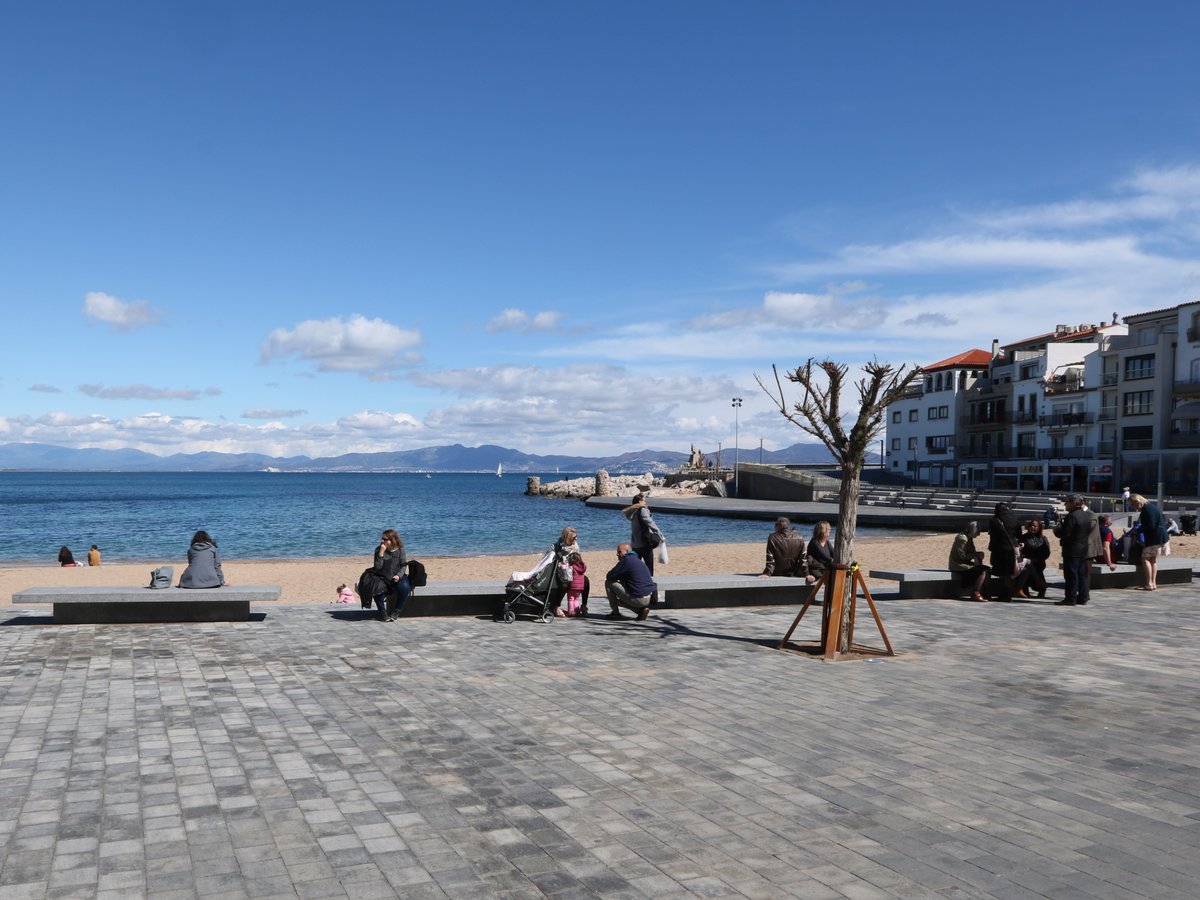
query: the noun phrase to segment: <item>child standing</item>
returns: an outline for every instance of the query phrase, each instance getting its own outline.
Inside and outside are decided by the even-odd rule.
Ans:
[[[342,584],[337,588],[338,598],[335,602],[339,604],[348,604],[353,602],[355,598],[353,590],[347,584]]]
[[[572,552],[568,558],[572,573],[572,579],[566,596],[567,606],[566,616],[573,616],[584,614],[582,606],[582,596],[585,583],[585,578],[587,567],[581,556],[578,552]]]

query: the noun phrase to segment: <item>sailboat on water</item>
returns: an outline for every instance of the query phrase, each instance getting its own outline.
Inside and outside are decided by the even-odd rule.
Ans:
[[[496,474],[497,477],[502,477],[502,463],[498,463]]]

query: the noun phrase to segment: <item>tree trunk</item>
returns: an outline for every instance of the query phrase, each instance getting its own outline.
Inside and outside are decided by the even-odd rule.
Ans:
[[[847,460],[842,468],[842,477],[839,492],[839,507],[837,523],[837,532],[834,550],[834,559],[837,564],[850,565],[853,561],[853,546],[856,532],[857,508],[860,490],[861,460]]]

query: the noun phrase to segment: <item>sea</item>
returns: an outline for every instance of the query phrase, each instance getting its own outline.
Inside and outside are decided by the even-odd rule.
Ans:
[[[434,473],[62,473],[0,472],[0,566],[55,564],[60,546],[67,546],[81,563],[92,543],[98,545],[106,562],[151,562],[182,558],[195,531],[206,530],[217,542],[223,559],[293,559],[360,555],[369,558],[384,528],[396,528],[410,556],[537,555],[550,547],[567,524],[576,527],[584,550],[613,547],[629,537],[629,524],[618,511],[593,509],[578,500],[525,496],[527,473],[509,475]],[[766,541],[770,522],[658,513],[655,518],[672,546],[715,542]],[[539,475],[544,483],[579,475],[528,472]]]

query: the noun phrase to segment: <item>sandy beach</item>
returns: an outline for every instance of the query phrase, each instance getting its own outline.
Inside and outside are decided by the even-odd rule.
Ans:
[[[222,565],[230,584],[282,584],[282,603],[326,604],[334,601],[337,587],[344,582],[353,585],[361,571],[370,564],[370,556],[354,557],[249,561],[227,560]],[[0,601],[10,606],[12,593],[28,587],[70,585],[140,585],[148,583],[150,570],[154,565],[174,564],[176,579],[186,565],[186,559],[68,568],[53,566],[0,568]],[[656,568],[658,574],[758,573],[762,570],[767,528],[762,543],[705,544],[670,548],[670,564]],[[865,570],[876,568],[919,567],[944,568],[953,535],[941,535],[902,535],[881,539],[856,541],[856,558]],[[422,557],[431,580],[448,581],[492,579],[503,582],[515,570],[529,569],[537,562],[539,554],[508,556]],[[584,557],[595,583],[615,562],[615,548],[585,549]],[[1200,536],[1177,536],[1172,539],[1172,553],[1192,557],[1200,553]],[[1060,560],[1056,541],[1049,565],[1057,567]],[[895,583],[869,581],[872,587],[884,588]],[[978,542],[983,550],[987,539]]]

